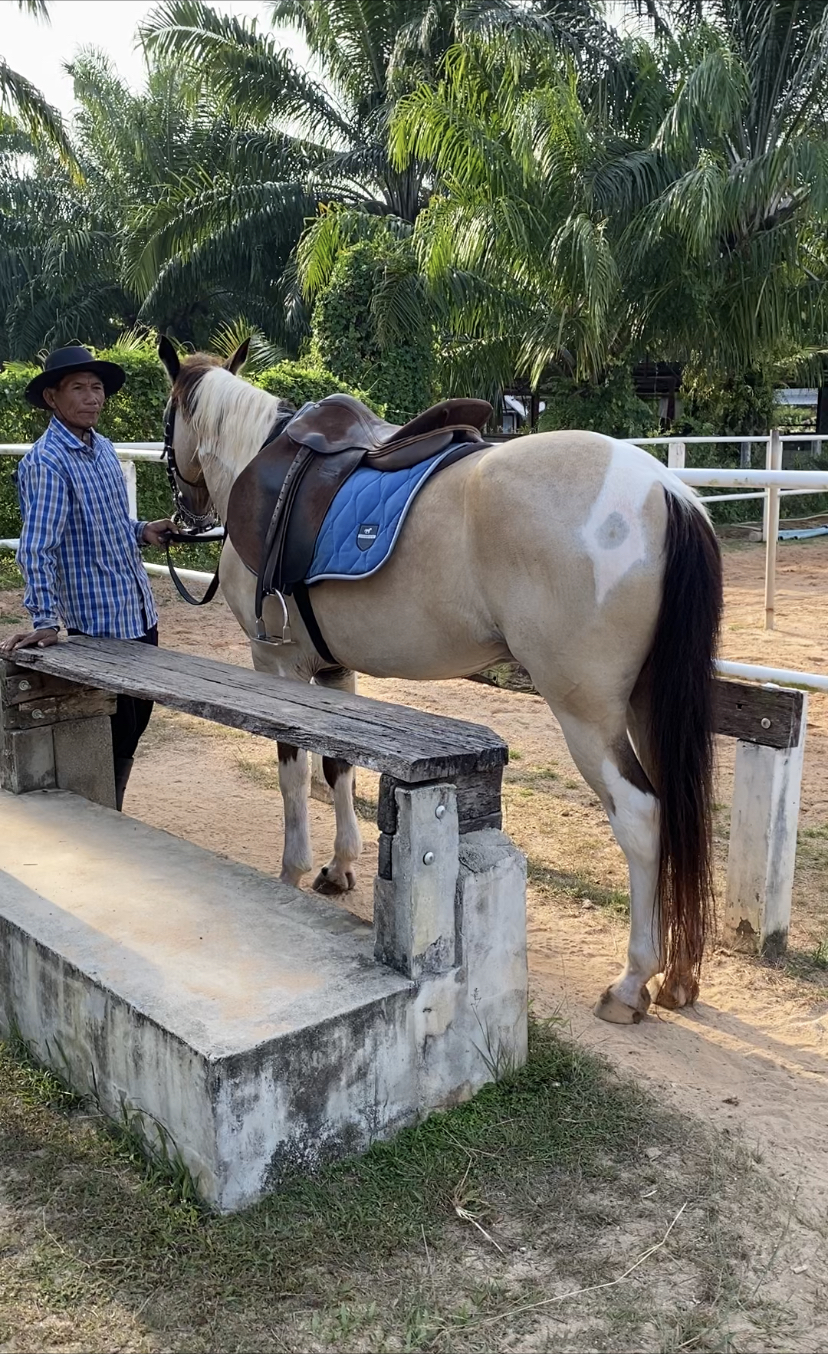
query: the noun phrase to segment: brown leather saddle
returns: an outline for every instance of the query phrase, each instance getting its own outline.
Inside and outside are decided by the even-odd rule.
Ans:
[[[346,480],[361,464],[389,472],[412,467],[444,451],[441,468],[486,445],[480,434],[493,409],[486,400],[450,399],[435,405],[404,425],[389,424],[354,397],[339,393],[302,407],[296,414],[282,416],[265,445],[234,482],[229,499],[226,531],[242,561],[257,577],[256,606],[257,639],[276,644],[291,642],[285,596],[293,595],[314,643],[325,660],[335,663],[317,625],[304,581],[313,559],[317,538],[332,501]],[[268,636],[262,617],[264,598],[273,594],[281,599],[284,620],[281,638]]]

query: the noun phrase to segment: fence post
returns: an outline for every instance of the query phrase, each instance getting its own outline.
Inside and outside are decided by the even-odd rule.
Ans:
[[[801,699],[801,713],[792,730],[788,747],[766,746],[741,739],[737,740],[723,929],[727,943],[739,950],[778,958],[786,949],[790,919],[807,717],[808,698],[806,693],[796,693]]]
[[[126,484],[129,510],[129,514],[134,520],[138,520],[137,489],[137,475],[135,462],[130,460],[121,462],[121,467]]]
[[[776,562],[779,526],[780,490],[778,485],[768,487],[766,494],[765,530],[766,548],[765,592],[765,630],[773,630],[775,620],[775,586]],[[782,443],[779,431],[774,429],[771,433],[768,445],[768,468],[773,471],[782,469]]]
[[[668,443],[668,467],[672,469],[684,469],[685,465],[686,449],[684,441],[676,440]]]

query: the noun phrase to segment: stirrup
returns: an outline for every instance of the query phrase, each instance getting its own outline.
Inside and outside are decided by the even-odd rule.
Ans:
[[[265,595],[278,597],[282,608],[283,620],[281,637],[268,636],[262,615],[258,615],[256,619],[256,642],[277,646],[281,646],[292,643],[289,615],[287,605],[281,592],[275,590]]]

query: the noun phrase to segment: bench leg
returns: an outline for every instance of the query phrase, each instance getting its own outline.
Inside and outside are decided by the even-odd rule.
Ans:
[[[728,863],[726,900],[723,926],[725,943],[739,950],[774,957],[785,953],[789,931],[807,717],[806,695],[798,742],[788,749],[776,749],[741,741],[737,743]]]

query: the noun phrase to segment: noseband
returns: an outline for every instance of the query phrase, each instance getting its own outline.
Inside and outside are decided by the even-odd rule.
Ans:
[[[217,592],[219,584],[219,572],[218,567],[202,598],[195,598],[180,578],[170,557],[170,545],[174,543],[183,544],[216,539],[202,534],[211,530],[220,523],[212,503],[207,513],[197,514],[187,507],[181,492],[181,485],[199,489],[207,486],[202,472],[199,480],[189,480],[182,475],[177,465],[173,443],[175,424],[175,405],[171,404],[169,413],[164,422],[164,443],[162,455],[174,502],[174,520],[182,525],[183,531],[170,536],[166,545],[166,560],[170,576],[180,596],[189,604],[199,606],[210,602]]]

